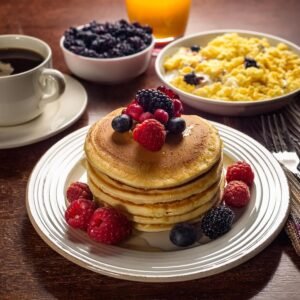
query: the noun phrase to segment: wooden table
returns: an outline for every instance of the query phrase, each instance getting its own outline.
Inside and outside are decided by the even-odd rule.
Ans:
[[[49,148],[66,135],[88,124],[92,123],[104,114],[128,102],[138,88],[157,86],[159,82],[153,67],[154,60],[146,73],[130,83],[117,86],[105,86],[82,81],[88,93],[89,103],[86,111],[78,122],[68,129],[52,138],[32,145],[15,149],[0,150],[0,299],[158,299],[296,299],[300,299],[299,287],[300,281],[300,259],[296,255],[286,234],[282,232],[265,250],[249,261],[229,271],[208,278],[179,283],[163,284],[150,284],[129,282],[100,275],[84,269],[68,261],[48,247],[37,234],[29,221],[25,207],[26,184],[34,165]],[[44,40],[51,45],[54,56],[54,66],[63,72],[69,73],[58,45],[59,39],[65,29],[72,25],[85,23],[93,19],[100,20],[115,20],[126,17],[124,3],[120,0],[91,0],[87,1],[73,0],[64,1],[54,0],[50,1],[40,0],[19,0],[5,1],[1,0],[0,5],[0,34],[16,33],[32,35]],[[237,28],[261,31],[281,36],[300,45],[299,23],[300,15],[300,2],[296,0],[259,1],[251,0],[246,1],[228,0],[193,1],[187,33],[214,29]],[[187,113],[193,112],[247,132],[249,123],[253,122],[253,118],[232,118],[211,116],[187,107]]]

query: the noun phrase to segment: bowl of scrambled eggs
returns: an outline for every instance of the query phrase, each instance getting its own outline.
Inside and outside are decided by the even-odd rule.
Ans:
[[[161,51],[156,60],[155,69],[160,79],[168,86],[180,95],[181,99],[189,105],[213,114],[234,116],[253,115],[278,109],[291,102],[300,91],[300,47],[284,39],[267,34],[249,31],[233,30],[220,30],[200,33],[181,38],[170,44]]]

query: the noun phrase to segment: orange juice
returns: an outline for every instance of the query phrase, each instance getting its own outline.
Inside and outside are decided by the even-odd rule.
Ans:
[[[152,27],[154,36],[158,42],[167,42],[171,41],[176,38],[183,35],[185,30],[188,18],[191,0],[126,0],[126,4],[128,16],[131,22],[137,21],[143,25],[147,24]]]

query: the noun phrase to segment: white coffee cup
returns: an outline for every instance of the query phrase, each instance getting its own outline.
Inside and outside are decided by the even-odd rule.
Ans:
[[[47,103],[58,100],[59,96],[64,92],[65,86],[65,80],[62,73],[52,68],[52,53],[50,47],[42,40],[32,37],[24,35],[14,35],[0,35],[0,49],[24,49],[33,51],[41,55],[44,59],[38,66],[21,73],[3,76],[0,76],[0,126],[7,126],[20,124],[29,121],[33,119],[42,113]]]

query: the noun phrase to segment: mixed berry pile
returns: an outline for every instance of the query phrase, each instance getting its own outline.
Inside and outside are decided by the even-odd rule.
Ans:
[[[115,131],[122,133],[132,130],[134,140],[135,140],[146,149],[152,151],[159,151],[165,142],[166,136],[168,133],[175,134],[180,134],[185,130],[186,126],[185,120],[181,116],[183,109],[179,96],[171,90],[164,86],[160,86],[156,89],[142,89],[137,92],[134,99],[122,112],[123,113],[112,120],[112,126]]]
[[[131,55],[140,52],[149,46],[152,41],[152,28],[148,26],[143,26],[136,22],[131,24],[125,20],[121,20],[114,23],[107,22],[105,23],[100,23],[93,21],[79,29],[74,27],[69,28],[64,34],[65,39],[64,42],[64,47],[76,54],[93,58],[113,58]]]

